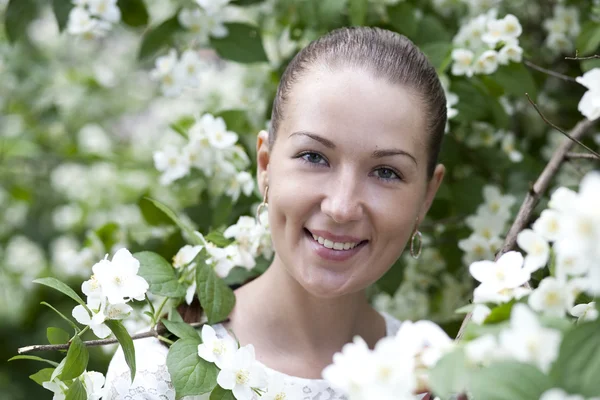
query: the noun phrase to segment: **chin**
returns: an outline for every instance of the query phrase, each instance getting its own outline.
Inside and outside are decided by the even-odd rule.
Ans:
[[[311,295],[318,298],[329,299],[337,298],[358,292],[366,288],[368,286],[362,286],[357,283],[352,281],[353,274],[348,271],[341,272],[328,270],[313,265],[310,272],[306,271],[295,277],[297,281],[302,287],[307,292]]]

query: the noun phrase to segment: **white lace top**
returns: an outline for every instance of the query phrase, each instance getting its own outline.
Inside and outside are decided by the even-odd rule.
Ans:
[[[130,383],[130,373],[120,346],[115,354],[109,366],[106,378],[106,393],[103,400],[175,400],[175,391],[171,382],[171,378],[167,370],[166,363],[168,348],[155,338],[135,340],[135,348],[137,371],[134,382]],[[282,376],[286,386],[295,387],[303,393],[303,400],[346,400],[345,396],[331,388],[324,379],[309,379],[290,376],[271,369],[265,366],[268,372]],[[388,336],[395,335],[401,325],[400,321],[387,314],[381,313],[385,318]],[[209,396],[209,395],[183,397],[185,400],[208,400]],[[218,335],[226,332],[222,325],[215,325],[214,328]]]

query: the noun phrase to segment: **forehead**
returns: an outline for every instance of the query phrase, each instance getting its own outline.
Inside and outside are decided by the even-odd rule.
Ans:
[[[399,84],[394,84],[383,78],[376,77],[370,72],[350,67],[333,70],[322,67],[317,67],[312,69],[294,84],[284,107],[283,119],[279,136],[287,136],[297,130],[312,131],[338,142],[367,146],[369,151],[379,147],[399,146],[421,158],[426,152],[427,137],[424,106],[420,98],[413,90]]]

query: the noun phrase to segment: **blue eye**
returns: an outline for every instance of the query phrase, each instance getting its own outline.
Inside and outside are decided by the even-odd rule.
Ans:
[[[374,171],[374,175],[379,179],[386,180],[401,180],[400,176],[392,169],[390,168],[383,167],[379,168]]]
[[[314,152],[306,152],[299,155],[299,157],[303,159],[306,162],[312,164],[324,164],[326,165],[327,163],[324,157],[318,153]]]

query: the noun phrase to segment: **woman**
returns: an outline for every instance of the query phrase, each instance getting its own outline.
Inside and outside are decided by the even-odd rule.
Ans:
[[[375,28],[345,28],[334,31],[310,44],[293,59],[282,77],[274,104],[270,133],[260,132],[257,141],[258,182],[269,212],[269,221],[276,255],[269,269],[260,277],[236,290],[236,305],[227,323],[216,327],[217,332],[233,331],[241,345],[254,344],[257,359],[272,372],[284,377],[287,385],[300,386],[306,399],[337,399],[341,396],[320,379],[323,368],[331,363],[333,354],[359,334],[371,347],[384,336],[395,334],[399,322],[379,313],[370,306],[365,295],[366,288],[380,278],[400,256],[409,240],[419,243],[418,224],[425,216],[444,176],[444,167],[437,162],[446,120],[446,99],[436,73],[423,54],[406,38],[395,33]],[[165,347],[157,355],[150,376],[168,389],[169,378],[164,367]],[[116,382],[114,377],[127,370],[118,354],[111,365],[107,379]],[[139,371],[141,382],[145,372]]]

